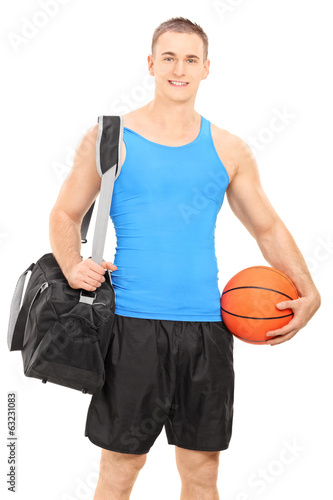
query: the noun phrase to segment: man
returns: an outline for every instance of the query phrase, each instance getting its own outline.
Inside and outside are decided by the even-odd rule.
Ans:
[[[80,225],[84,215],[98,195],[100,183],[95,161],[98,126],[91,128],[78,146],[72,170],[63,185],[50,217],[50,239],[53,252],[71,286],[93,291],[104,281],[105,268],[111,270],[116,296],[116,313],[110,349],[106,361],[107,376],[104,388],[92,397],[87,418],[86,436],[102,449],[99,480],[93,500],[128,499],[147,454],[165,424],[168,442],[175,445],[176,462],[182,483],[181,500],[218,500],[217,480],[220,451],[228,447],[232,430],[234,377],[233,366],[233,338],[221,321],[214,239],[215,222],[226,192],[232,210],[256,240],[267,262],[287,274],[297,286],[300,299],[280,303],[279,309],[292,308],[294,316],[287,326],[270,333],[275,339],[266,338],[268,344],[275,345],[289,340],[304,327],[320,306],[320,296],[295,241],[268,200],[262,188],[254,155],[246,143],[238,137],[212,124],[193,109],[200,82],[209,75],[208,40],[201,27],[184,18],[174,18],[163,23],[155,30],[148,62],[149,73],[155,77],[155,98],[146,105],[123,116],[124,130],[121,173],[115,183],[110,213],[117,234],[116,264],[104,261],[101,266],[80,256]]]

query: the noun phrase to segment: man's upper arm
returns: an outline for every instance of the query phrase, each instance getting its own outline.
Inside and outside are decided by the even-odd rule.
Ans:
[[[101,186],[101,178],[97,171],[96,162],[96,144],[98,132],[98,124],[88,130],[81,140],[76,149],[72,168],[61,187],[59,194],[53,209],[54,211],[59,210],[63,211],[80,225],[83,217],[97,197]]]
[[[267,197],[262,187],[256,159],[250,147],[239,137],[235,136],[234,143],[236,171],[227,189],[227,198],[232,211],[248,230],[254,238],[258,238],[266,231],[271,228],[274,223],[280,219]]]

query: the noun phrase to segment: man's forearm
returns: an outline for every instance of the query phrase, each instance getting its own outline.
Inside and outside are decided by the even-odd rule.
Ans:
[[[264,257],[271,266],[284,272],[294,283],[301,297],[303,296],[314,295],[319,297],[319,293],[313,281],[303,256],[296,244],[294,238],[283,223],[278,220],[271,229],[267,231],[256,239],[259,246]]]
[[[64,275],[67,277],[71,269],[83,259],[80,254],[81,246],[81,242],[80,225],[72,219],[64,212],[60,210],[52,210],[50,214],[49,223],[49,235],[52,251]]]

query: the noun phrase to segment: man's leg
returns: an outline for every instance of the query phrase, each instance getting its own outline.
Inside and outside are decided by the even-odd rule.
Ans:
[[[147,454],[134,454],[120,453],[102,449],[100,464],[99,477],[93,500],[126,500],[130,499],[130,495],[139,472],[146,462]]]
[[[217,486],[219,459],[220,452],[210,452],[189,450],[175,446],[176,464],[181,478],[182,486],[180,500],[219,500],[219,496]]]
[[[168,322],[164,329],[159,329],[158,320],[128,317],[116,315],[114,324],[112,341],[105,362],[105,383],[102,389],[93,395],[88,411],[85,434],[93,443],[102,449],[99,481],[96,490],[94,500],[126,500],[130,498],[130,494],[140,470],[145,463],[147,454],[162,430],[171,406],[176,364],[170,352],[171,341],[167,335],[172,333],[173,322]]]

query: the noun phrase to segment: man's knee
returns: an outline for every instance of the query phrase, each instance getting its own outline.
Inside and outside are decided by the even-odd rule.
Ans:
[[[197,484],[198,486],[207,487],[216,485],[218,477],[219,459],[220,452],[205,452],[176,448],[176,460],[177,466],[182,482],[187,482],[193,484]]]
[[[121,485],[131,484],[136,478],[140,470],[144,465],[147,458],[147,454],[131,454],[114,452],[106,449],[102,449],[100,464],[100,477],[107,482],[110,478],[114,484],[115,477],[120,486]]]

